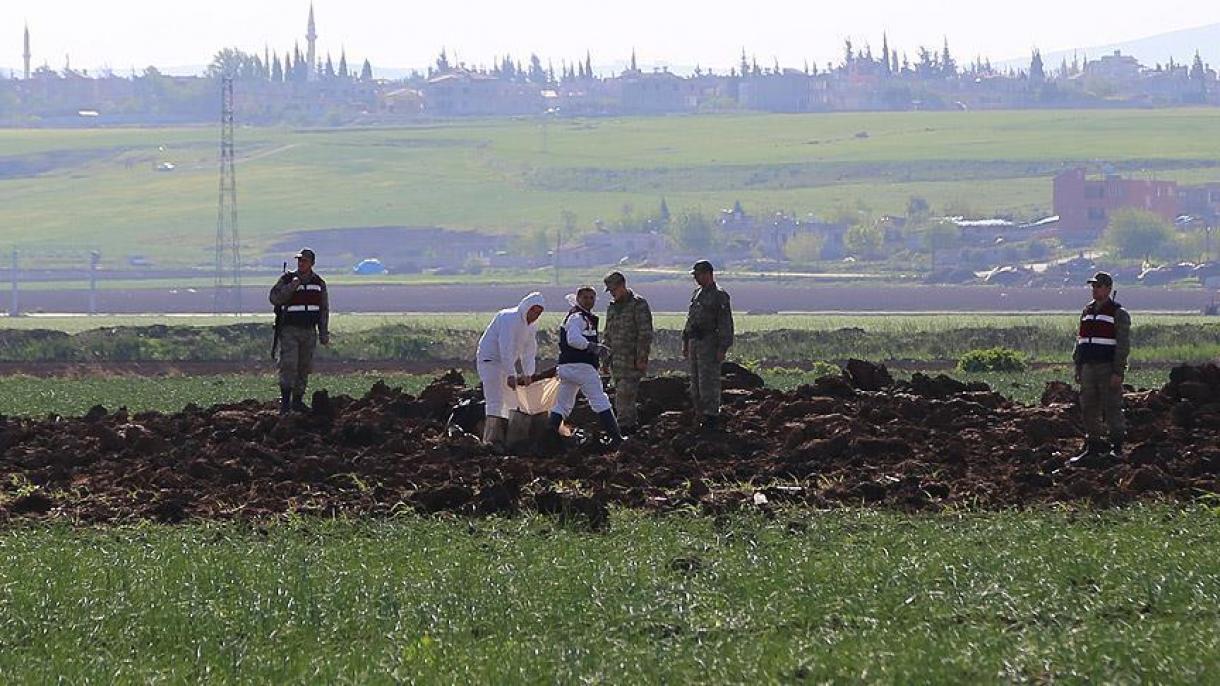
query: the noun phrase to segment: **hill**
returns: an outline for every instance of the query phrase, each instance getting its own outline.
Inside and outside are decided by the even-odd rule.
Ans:
[[[1033,218],[1051,211],[1050,176],[1064,165],[1105,161],[1187,182],[1219,176],[1211,167],[1220,153],[1220,111],[1183,109],[1148,111],[1088,111],[853,113],[818,115],[750,115],[542,121],[530,119],[455,122],[390,129],[239,129],[237,137],[240,221],[244,256],[256,256],[290,231],[367,226],[434,226],[521,235],[533,228],[559,226],[563,211],[571,211],[582,230],[600,219],[611,225],[626,212],[651,213],[664,197],[673,213],[696,210],[711,214],[740,200],[749,212],[776,210],[827,216],[848,208],[901,213],[911,195],[927,197],[934,210],[976,215],[1004,213]],[[0,222],[7,242],[29,249],[62,250],[98,247],[108,256],[143,254],[164,265],[210,264],[216,219],[218,132],[211,128],[170,129],[0,130]],[[163,161],[173,163],[173,171],[155,171]]]

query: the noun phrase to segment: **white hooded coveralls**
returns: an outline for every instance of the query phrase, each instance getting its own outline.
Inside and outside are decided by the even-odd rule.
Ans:
[[[517,408],[516,393],[507,385],[508,377],[517,375],[516,366],[520,363],[521,373],[528,375],[535,373],[537,349],[537,320],[532,324],[526,323],[526,312],[535,305],[545,307],[545,301],[541,293],[533,292],[528,295],[515,307],[499,311],[488,326],[479,341],[477,349],[476,368],[484,387],[485,407],[486,416],[508,419],[511,411]]]

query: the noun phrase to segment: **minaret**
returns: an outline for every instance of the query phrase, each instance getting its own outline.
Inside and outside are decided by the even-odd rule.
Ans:
[[[311,2],[308,20],[306,37],[307,41],[307,80],[313,81],[317,78],[316,55],[316,41],[317,37],[315,25],[314,10],[313,5]]]
[[[25,26],[24,37],[24,50],[23,54],[24,62],[24,79],[28,81],[31,77],[31,72],[30,65],[31,61],[30,38],[28,24]]]

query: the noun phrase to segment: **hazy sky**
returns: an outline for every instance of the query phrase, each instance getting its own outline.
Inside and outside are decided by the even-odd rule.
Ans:
[[[946,35],[959,62],[981,53],[996,60],[1026,55],[1034,44],[1046,51],[1116,42],[1171,30],[1220,22],[1220,4],[1214,0],[1163,0],[1143,3],[1088,0],[1024,0],[997,6],[982,0],[951,0],[933,3],[892,0],[862,0],[841,2],[758,0],[682,2],[627,0],[584,2],[580,0],[469,0],[462,2],[371,0],[318,0],[315,4],[321,53],[347,47],[350,59],[368,58],[377,67],[414,67],[429,64],[443,45],[467,63],[484,63],[507,52],[524,60],[532,50],[558,61],[592,51],[595,65],[624,61],[634,46],[642,64],[732,66],[743,46],[767,67],[777,58],[784,66],[801,67],[807,59],[822,64],[840,57],[844,37],[880,50],[882,30],[887,31],[892,44],[913,54],[918,45],[939,46]],[[110,66],[119,72],[134,67],[205,64],[219,47],[230,46],[261,51],[265,43],[281,54],[304,36],[309,0],[0,0],[0,65],[17,68],[21,63],[21,30],[28,20],[33,40],[34,64],[62,68],[67,53],[76,67]]]

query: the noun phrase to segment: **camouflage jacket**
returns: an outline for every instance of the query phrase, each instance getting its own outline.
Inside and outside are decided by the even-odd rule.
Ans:
[[[683,342],[715,340],[720,350],[726,350],[732,346],[734,338],[734,327],[729,294],[714,284],[696,289],[692,295],[687,319],[683,331]]]
[[[629,290],[627,297],[621,301],[612,301],[608,304],[604,333],[604,342],[610,349],[610,367],[614,370],[632,370],[639,360],[648,360],[654,335],[652,315],[650,307],[646,300]]]

